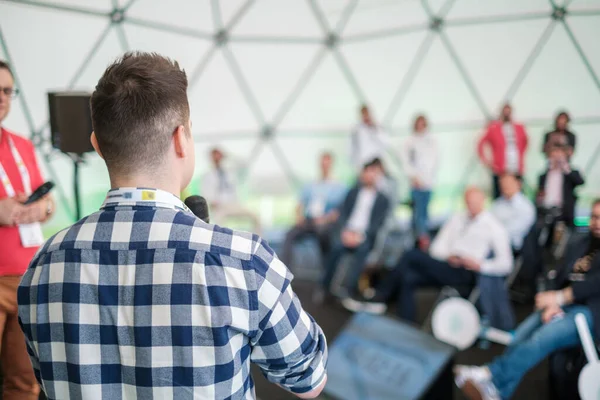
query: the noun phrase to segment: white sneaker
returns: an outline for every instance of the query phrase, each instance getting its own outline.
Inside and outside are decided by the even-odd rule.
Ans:
[[[380,315],[385,313],[387,309],[387,305],[383,303],[371,302],[362,302],[354,299],[350,297],[348,297],[341,300],[342,305],[348,310],[354,312],[364,312],[372,314]]]
[[[492,378],[491,373],[487,367],[482,367],[458,365],[454,369],[456,384],[470,400],[501,400],[500,394],[490,378]]]

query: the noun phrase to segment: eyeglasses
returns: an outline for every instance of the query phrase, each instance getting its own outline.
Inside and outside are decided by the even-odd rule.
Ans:
[[[19,92],[19,90],[11,87],[3,87],[5,88],[0,87],[0,92],[4,93],[7,97],[12,98],[14,98],[18,96]]]

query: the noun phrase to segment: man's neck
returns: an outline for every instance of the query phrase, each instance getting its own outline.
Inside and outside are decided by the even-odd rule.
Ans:
[[[171,177],[137,175],[132,175],[128,176],[111,176],[110,180],[112,189],[127,187],[131,187],[135,188],[137,187],[157,189],[171,193],[177,197],[180,197],[181,192],[179,179]]]
[[[329,172],[325,173],[322,172],[321,176],[321,180],[324,181],[328,181],[330,178],[330,174]]]

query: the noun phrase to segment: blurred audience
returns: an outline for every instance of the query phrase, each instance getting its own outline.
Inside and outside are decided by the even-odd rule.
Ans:
[[[545,134],[543,144],[542,150],[548,158],[553,147],[560,146],[564,147],[566,151],[568,160],[572,157],[576,143],[576,137],[574,133],[569,130],[570,117],[568,113],[563,110],[556,115],[554,130]]]
[[[575,191],[576,187],[584,184],[584,179],[578,170],[572,168],[569,162],[568,155],[568,149],[562,146],[554,146],[549,150],[548,166],[546,172],[539,176],[538,193],[538,205],[544,209],[551,209],[555,208],[560,210],[560,220],[564,222],[569,226],[574,226],[575,209],[577,198]]]
[[[333,156],[330,152],[321,154],[320,163],[320,170],[321,174],[319,180],[306,185],[303,189],[300,197],[300,201],[297,207],[296,224],[287,232],[283,246],[281,260],[287,265],[291,264],[293,246],[296,241],[308,235],[312,235],[318,238],[322,254],[327,254],[330,247],[331,230],[335,225],[339,216],[339,207],[346,193],[346,187],[332,178]]]
[[[339,225],[341,232],[338,237],[334,239],[334,243],[325,265],[325,272],[322,284],[325,291],[329,292],[339,264],[343,256],[347,254],[352,254],[353,258],[348,270],[346,281],[351,292],[355,292],[368,255],[374,245],[376,236],[388,213],[390,203],[387,197],[377,190],[376,184],[380,176],[380,169],[376,161],[372,161],[363,167],[358,184],[350,190],[345,199],[340,210]]]
[[[590,235],[579,241],[575,242],[568,247],[563,270],[557,280],[559,290],[548,291],[540,293],[536,296],[536,306],[538,310],[521,324],[516,331],[514,340],[504,354],[498,357],[491,363],[483,367],[457,366],[455,370],[457,384],[470,399],[509,399],[526,373],[532,368],[555,351],[581,345],[574,317],[580,313],[584,315],[593,332],[596,340],[600,339],[600,199],[593,203],[590,224]]]
[[[411,249],[403,255],[395,269],[377,288],[372,299],[351,298],[343,300],[343,305],[351,311],[362,311],[380,313],[385,311],[387,302],[398,292],[398,303],[397,310],[400,317],[406,320],[415,321],[416,313],[415,291],[420,287],[475,286],[478,274],[497,276],[506,276],[511,272],[513,264],[509,237],[505,229],[492,214],[484,210],[485,196],[480,189],[472,187],[465,191],[465,201],[468,212],[454,215],[443,226],[433,241],[428,253],[418,249]]]
[[[535,222],[536,214],[536,210],[534,205],[521,191],[521,182],[513,175],[505,174],[500,177],[499,185],[500,183],[501,196],[493,202],[490,211],[496,218],[507,230],[510,238],[513,251],[513,254],[517,254],[521,249],[525,238]]]
[[[376,124],[370,110],[367,105],[362,105],[360,109],[361,117],[361,121],[354,129],[351,135],[350,154],[352,164],[356,171],[360,171],[364,165],[376,158],[382,159],[385,153],[386,149],[390,142],[388,134],[381,127]]]
[[[390,205],[389,209],[390,213],[393,211],[394,206],[398,204],[398,184],[397,180],[390,175],[387,171],[381,159],[376,158],[371,162],[376,169],[378,178],[377,179],[376,186],[377,190],[383,194],[388,198]]]
[[[483,164],[492,171],[493,183],[493,198],[500,197],[499,177],[506,173],[513,174],[521,180],[524,172],[525,154],[528,144],[528,139],[527,134],[523,125],[519,123],[514,122],[512,118],[512,108],[510,104],[505,104],[502,109],[502,113],[499,120],[491,122],[488,126],[485,134],[480,140],[478,144],[478,150],[479,156]],[[491,151],[491,159],[488,152]]]
[[[439,163],[439,155],[437,143],[434,137],[427,132],[428,122],[424,115],[418,115],[414,122],[414,129],[413,134],[406,139],[401,152],[401,157],[403,168],[410,181],[412,204],[413,202],[413,226],[417,237],[421,238],[428,235],[428,208],[435,179]]]
[[[260,234],[261,228],[258,216],[252,211],[241,204],[238,198],[237,191],[237,181],[236,174],[228,171],[224,164],[225,154],[218,148],[213,148],[211,152],[212,169],[205,174],[202,179],[202,194],[207,200],[210,207],[211,221],[218,224],[223,224],[225,219],[230,218],[243,218],[248,219],[252,222],[254,232]]]

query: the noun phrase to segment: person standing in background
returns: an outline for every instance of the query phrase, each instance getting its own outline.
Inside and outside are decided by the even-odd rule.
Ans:
[[[553,147],[560,146],[564,147],[566,151],[568,159],[572,158],[576,144],[576,137],[574,133],[569,130],[570,116],[566,111],[561,111],[556,115],[554,130],[545,134],[543,142],[542,151],[548,158]]]
[[[478,154],[483,164],[492,171],[493,181],[493,198],[500,197],[499,177],[504,174],[511,174],[517,176],[520,181],[523,175],[524,169],[525,154],[528,144],[528,139],[527,134],[523,125],[513,121],[512,116],[512,106],[508,103],[503,106],[502,113],[500,120],[491,122],[488,126],[486,132],[478,143]],[[491,157],[485,152],[488,146],[491,151]]]
[[[364,165],[375,159],[383,159],[386,148],[390,142],[388,134],[379,126],[375,123],[370,110],[367,105],[362,105],[360,109],[361,117],[361,122],[356,126],[351,135],[351,147],[350,152],[352,165],[357,172],[361,171]]]
[[[202,179],[202,194],[207,200],[209,204],[212,218],[216,223],[223,224],[227,218],[246,218],[252,222],[253,226],[253,231],[258,234],[261,234],[261,224],[258,216],[240,203],[237,192],[237,180],[235,174],[228,171],[224,164],[225,155],[221,149],[217,148],[212,148],[210,155],[211,155],[212,169],[205,174]]]
[[[314,235],[318,238],[322,255],[326,255],[330,247],[331,228],[335,225],[339,216],[339,207],[346,192],[345,186],[333,179],[331,172],[333,164],[333,155],[329,152],[324,152],[320,158],[320,166],[321,174],[320,179],[304,186],[297,209],[297,217],[295,226],[286,234],[281,259],[286,265],[290,265],[292,258],[292,249],[295,242],[305,235]]]
[[[428,122],[424,115],[420,115],[415,119],[413,135],[407,138],[401,152],[401,157],[403,168],[411,183],[411,194],[413,205],[413,224],[417,238],[421,241],[425,240],[428,236],[428,209],[433,185],[436,176],[439,163],[439,154],[436,140],[427,132]]]
[[[22,204],[33,191],[44,183],[37,163],[34,146],[30,141],[15,134],[6,129],[2,125],[10,110],[12,100],[17,94],[12,73],[8,64],[0,60],[0,354],[3,378],[3,400],[38,400],[39,389],[27,351],[23,334],[19,326],[17,311],[17,287],[30,262],[43,240],[40,224],[48,219],[54,210],[54,203],[49,195],[30,205]]]

